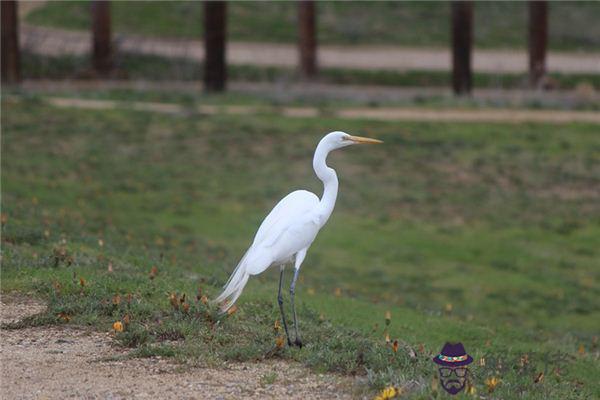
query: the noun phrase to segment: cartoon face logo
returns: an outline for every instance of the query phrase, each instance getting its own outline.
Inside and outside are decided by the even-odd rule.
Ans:
[[[466,382],[466,377],[468,372],[468,368],[464,367],[439,367],[440,382],[443,388],[449,393],[453,395],[458,393],[464,389]]]
[[[448,341],[443,347],[439,355],[433,358],[434,362],[439,365],[438,369],[441,386],[451,395],[455,395],[464,389],[467,383],[468,369],[467,365],[473,361],[473,358],[467,354],[462,343],[451,344]]]

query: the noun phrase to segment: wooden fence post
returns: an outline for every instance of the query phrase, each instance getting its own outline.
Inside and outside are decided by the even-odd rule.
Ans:
[[[530,86],[538,88],[541,84],[546,72],[546,59],[547,45],[548,23],[548,5],[547,1],[530,1],[528,5],[529,10],[528,33],[529,67],[529,74]]]
[[[92,24],[92,39],[93,43],[92,56],[92,61],[93,67],[97,74],[101,76],[106,76],[110,74],[113,66],[112,51],[110,2],[106,0],[95,0],[91,2]]]
[[[2,25],[1,30],[1,79],[3,83],[13,84],[20,82],[20,56],[18,30],[17,5],[16,0],[1,0],[1,21]]]
[[[204,4],[204,47],[205,51],[204,64],[204,86],[206,91],[213,92],[225,91],[227,76],[226,63],[226,2],[222,1],[206,1]]]
[[[454,94],[459,95],[470,94],[472,87],[472,65],[471,67],[472,53],[473,21],[473,3],[470,1],[453,1],[451,6],[452,14],[452,49],[453,71],[452,80]]]
[[[300,67],[302,76],[306,78],[314,78],[317,74],[317,50],[316,27],[315,1],[311,0],[301,0],[298,4],[299,9],[298,12],[299,45]]]

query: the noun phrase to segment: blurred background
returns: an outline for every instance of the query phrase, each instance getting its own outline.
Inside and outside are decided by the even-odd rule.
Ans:
[[[173,82],[203,82],[208,88],[223,89],[228,81],[230,89],[245,92],[262,92],[277,98],[292,96],[372,101],[440,98],[448,95],[451,88],[458,94],[470,93],[473,87],[479,89],[481,99],[519,101],[523,96],[541,103],[557,102],[556,97],[500,91],[504,89],[523,90],[531,88],[574,92],[575,96],[563,96],[561,104],[572,107],[597,102],[600,42],[598,6],[595,2],[555,2],[550,8],[546,2],[421,3],[417,2],[324,2],[320,4],[284,2],[240,2],[206,5],[200,2],[42,2],[7,2],[3,10],[5,31],[14,31],[5,48],[5,61],[21,59],[6,67],[5,81],[28,80],[87,80],[100,78],[118,81],[121,87],[137,82],[138,89],[145,82],[166,86]],[[387,90],[336,90],[341,85],[384,86]],[[319,92],[316,83],[329,86]],[[208,67],[202,71],[206,53]]]
[[[73,324],[110,332],[116,321],[124,326],[114,339],[140,357],[167,357],[197,365],[203,362],[294,360],[316,370],[363,378],[367,391],[394,384],[410,397],[433,398],[440,393],[431,360],[446,340],[462,341],[477,362],[471,383],[476,393],[501,398],[593,398],[599,396],[600,268],[600,2],[256,2],[2,1],[2,292],[28,293],[47,302],[49,308],[16,327]],[[328,160],[340,176],[340,193],[334,214],[310,250],[301,272],[297,298],[306,348],[289,352],[277,345],[276,270],[252,279],[239,301],[237,313],[214,325],[201,300],[217,293],[247,247],[260,222],[275,203],[292,189],[305,188],[320,194],[322,189],[310,166],[317,140],[333,129],[384,140],[385,145],[334,152]]]

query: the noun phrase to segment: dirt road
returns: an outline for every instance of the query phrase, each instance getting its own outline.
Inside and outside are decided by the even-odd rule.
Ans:
[[[412,48],[392,46],[344,46],[322,45],[318,49],[318,59],[321,66],[327,68],[343,68],[365,70],[393,70],[398,71],[415,70],[448,71],[451,67],[451,59],[449,49],[443,48]],[[34,53],[54,56],[63,55],[80,55],[88,53],[92,42],[89,32],[40,27],[22,24],[20,39],[22,48]],[[227,48],[227,61],[233,65],[248,65],[295,68],[298,64],[298,52],[295,44],[285,44],[246,42],[229,42]],[[201,40],[158,38],[121,34],[117,34],[114,39],[116,46],[120,51],[140,54],[187,59],[201,61],[204,57],[203,45]],[[474,49],[473,67],[476,72],[503,73],[515,73],[527,71],[527,55],[525,51],[507,50],[488,50]],[[600,73],[600,53],[579,53],[549,52],[547,62],[549,72],[574,73]]]
[[[158,357],[142,359],[126,359],[127,350],[115,346],[110,334],[65,325],[0,331],[1,339],[0,357],[1,365],[1,399],[242,399],[286,398],[293,399],[331,399],[352,398],[353,378],[312,373],[298,364],[281,361],[270,361],[258,363],[238,363],[226,364],[221,368],[202,368],[176,364],[169,360]],[[43,303],[18,295],[2,295],[1,322],[14,321],[41,311],[44,307]]]

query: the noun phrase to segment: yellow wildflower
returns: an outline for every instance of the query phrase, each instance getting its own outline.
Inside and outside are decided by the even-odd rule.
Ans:
[[[117,321],[113,323],[113,330],[115,330],[117,332],[123,332],[123,324],[119,321]]]
[[[401,393],[400,392],[400,391],[394,387],[393,386],[389,386],[381,391],[379,395],[374,399],[377,400],[385,400],[392,399]]]
[[[493,392],[495,388],[501,381],[500,379],[495,377],[491,377],[486,379],[485,383],[488,389],[488,392]]]
[[[477,391],[474,385],[470,384],[467,386],[466,393],[473,396],[476,396],[477,392]]]

